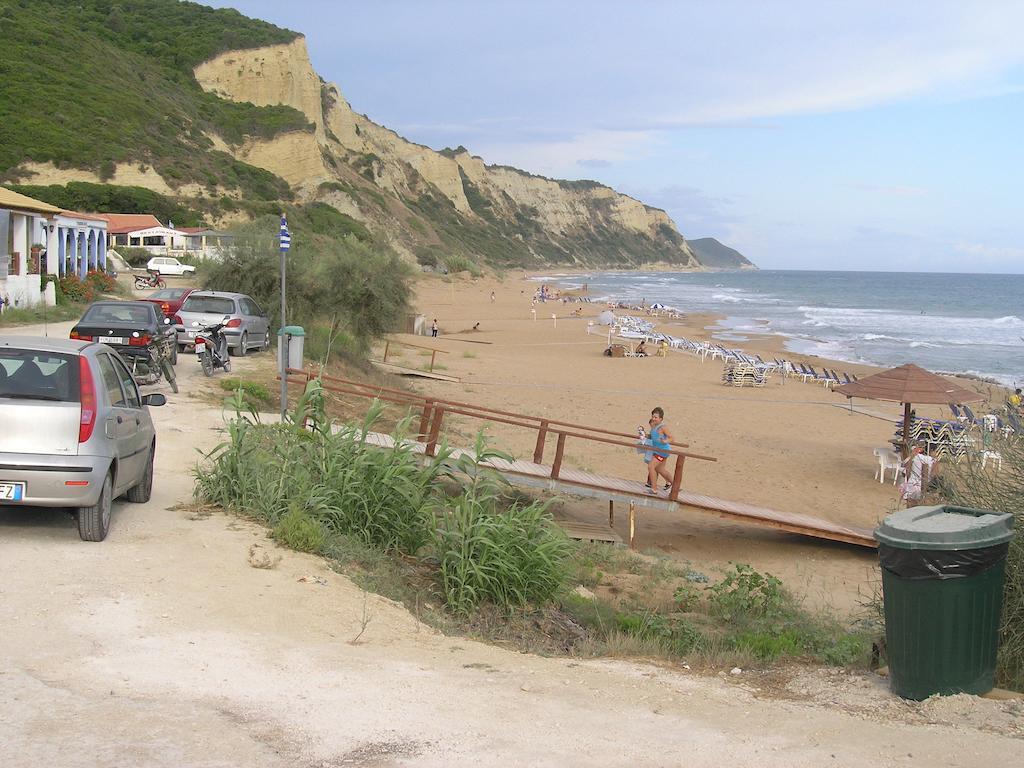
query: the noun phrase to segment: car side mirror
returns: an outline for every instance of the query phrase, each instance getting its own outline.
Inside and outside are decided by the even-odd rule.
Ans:
[[[153,393],[142,396],[142,404],[148,406],[161,406],[165,405],[167,401],[165,395],[158,393]]]

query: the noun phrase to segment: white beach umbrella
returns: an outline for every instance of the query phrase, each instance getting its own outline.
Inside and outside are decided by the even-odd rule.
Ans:
[[[606,310],[601,312],[597,320],[598,324],[608,326],[614,324],[616,319],[614,314],[611,310]]]

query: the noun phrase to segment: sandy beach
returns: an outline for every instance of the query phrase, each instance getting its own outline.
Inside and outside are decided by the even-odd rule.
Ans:
[[[692,491],[869,528],[897,506],[897,489],[872,479],[878,464],[872,449],[888,445],[899,405],[861,400],[851,412],[847,399],[817,384],[774,376],[764,388],[734,388],[721,385],[722,362],[671,350],[667,357],[609,358],[601,355],[607,344],[607,330],[591,325],[606,304],[584,304],[581,318],[570,315],[580,304],[538,303],[534,320],[530,301],[539,284],[523,272],[503,279],[458,277],[451,281],[427,274],[417,283],[415,304],[425,316],[427,328],[436,317],[440,331],[435,346],[449,353],[437,357],[445,372],[461,379],[458,383],[409,378],[410,385],[420,393],[632,433],[647,422],[652,406],[661,406],[676,441],[688,444],[690,452],[716,457],[716,462],[688,460],[682,486]],[[843,616],[854,612],[875,590],[875,555],[871,551],[723,521],[709,513],[689,508],[683,514],[643,511],[638,524],[638,548],[661,551],[712,574],[738,560],[775,574],[812,606],[831,608]],[[567,442],[565,462],[570,466],[633,479],[645,478],[645,466],[634,450],[576,440]],[[521,458],[532,454],[535,432],[496,423],[487,428],[495,446]],[[696,314],[680,319],[659,319],[659,330],[696,340],[709,338],[716,317]],[[567,500],[555,508],[557,516],[597,523],[607,520],[607,504],[598,500]],[[741,347],[769,358],[785,354],[778,336],[744,342]],[[454,421],[448,432],[451,445],[469,445],[479,423]],[[789,359],[809,360],[860,375],[874,373],[873,368],[786,354]],[[414,368],[423,365],[422,351],[407,349],[397,361]],[[917,408],[919,416],[949,416],[936,406]],[[616,529],[626,535],[625,515],[617,515]],[[985,386],[963,379],[960,384],[987,392]],[[397,336],[416,343],[433,343],[428,339]]]

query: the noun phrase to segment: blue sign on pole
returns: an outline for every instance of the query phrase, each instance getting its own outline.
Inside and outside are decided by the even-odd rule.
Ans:
[[[280,238],[280,250],[283,252],[287,252],[290,248],[290,235],[287,224],[286,217],[283,213],[281,219],[279,240]]]

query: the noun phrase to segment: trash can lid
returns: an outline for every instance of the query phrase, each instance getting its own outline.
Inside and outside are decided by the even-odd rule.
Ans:
[[[1013,537],[1013,515],[994,511],[954,506],[937,505],[933,506],[919,506],[896,512],[887,516],[874,532],[874,538],[882,544],[901,549],[942,550],[958,550],[979,549],[1005,543]]]
[[[302,326],[289,325],[278,330],[277,335],[280,336],[287,334],[293,336],[305,336],[305,332]]]

